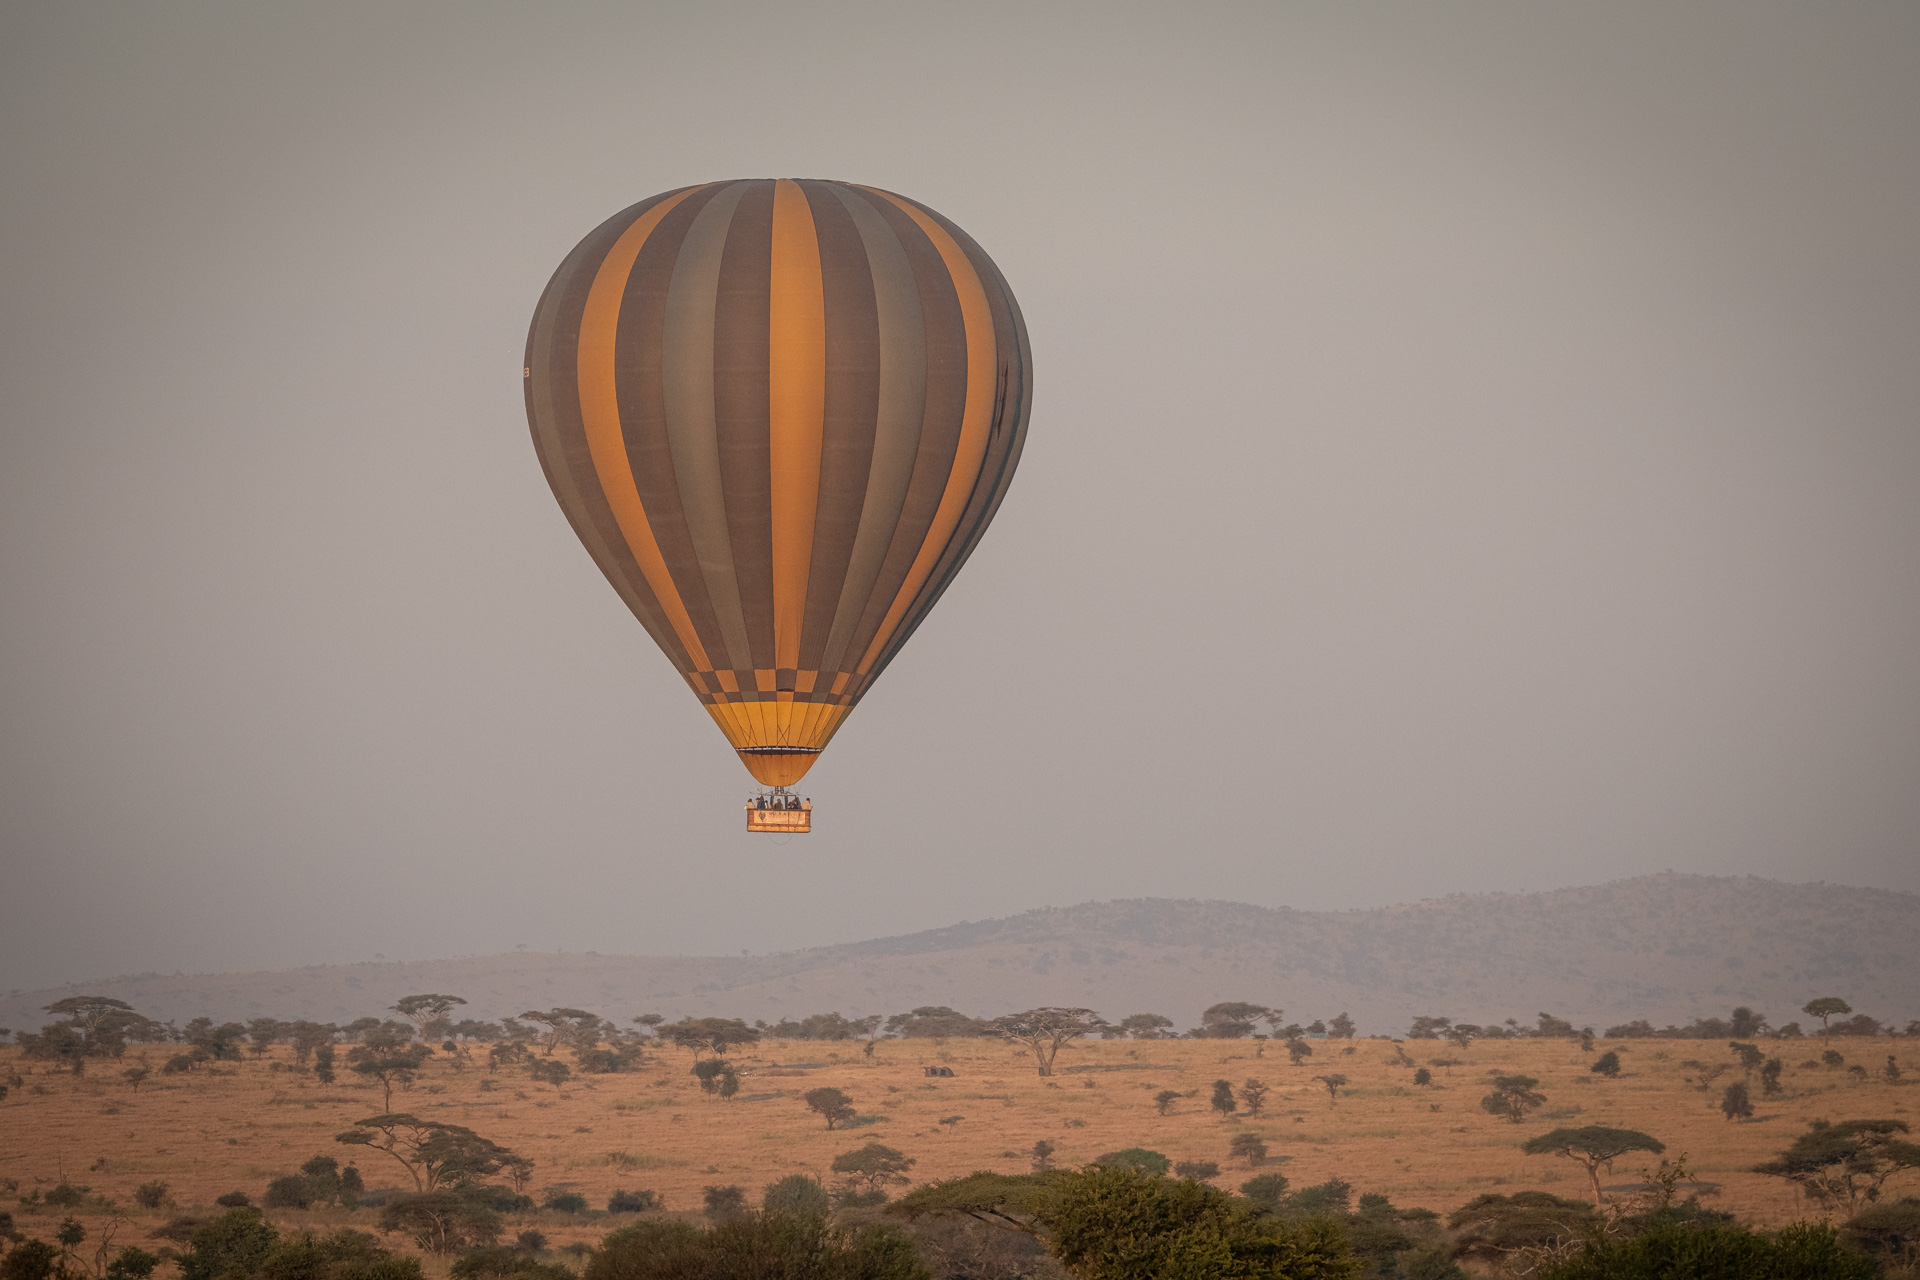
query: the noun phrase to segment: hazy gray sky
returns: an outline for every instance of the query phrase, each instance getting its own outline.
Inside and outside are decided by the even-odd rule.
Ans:
[[[1360,5],[10,4],[0,11],[0,375],[8,392],[0,446],[0,989],[114,973],[551,948],[652,952],[763,950],[890,933],[1090,898],[1168,894],[1324,908],[1593,881],[1665,868],[1920,888],[1920,5],[1708,3]],[[534,461],[519,386],[527,318],[560,257],[606,215],[655,191],[718,177],[838,177],[901,190],[957,220],[994,256],[1026,310],[1037,404],[1022,470],[980,552],[807,780],[818,833],[783,845],[741,831],[747,773],[573,538]]]

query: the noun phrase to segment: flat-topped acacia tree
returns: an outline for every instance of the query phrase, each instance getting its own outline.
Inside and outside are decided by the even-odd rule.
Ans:
[[[989,1024],[992,1030],[1007,1040],[1025,1046],[1035,1057],[1038,1075],[1044,1077],[1053,1075],[1053,1063],[1060,1049],[1073,1040],[1106,1029],[1108,1025],[1091,1008],[1041,1007],[995,1019]]]
[[[1190,1033],[1196,1038],[1239,1039],[1252,1035],[1257,1022],[1265,1020],[1270,1026],[1278,1025],[1283,1010],[1241,1001],[1218,1002],[1202,1012],[1201,1026]]]
[[[733,1049],[758,1042],[762,1032],[739,1019],[706,1017],[684,1019],[679,1022],[659,1026],[656,1032],[659,1036],[681,1048],[686,1048],[697,1054],[705,1049],[721,1056]]]
[[[1885,1183],[1895,1175],[1920,1168],[1920,1145],[1906,1140],[1910,1125],[1898,1119],[1862,1119],[1837,1122],[1816,1121],[1779,1158],[1756,1166],[1754,1172],[1784,1178],[1798,1185],[1809,1200],[1830,1208],[1845,1206],[1852,1212],[1879,1201]]]
[[[1138,1013],[1124,1017],[1115,1025],[1115,1029],[1126,1037],[1136,1039],[1152,1039],[1171,1038],[1171,1030],[1175,1025],[1171,1019],[1156,1013]]]
[[[1844,999],[1832,996],[1815,998],[1802,1007],[1802,1012],[1812,1017],[1817,1017],[1821,1020],[1823,1038],[1830,1038],[1830,1019],[1835,1016],[1852,1013],[1852,1007]]]
[[[524,1183],[532,1162],[464,1127],[422,1119],[407,1113],[387,1113],[356,1121],[356,1127],[335,1136],[338,1143],[384,1151],[407,1169],[419,1192],[433,1191],[444,1184],[458,1184],[504,1171],[517,1185]]]
[[[410,1020],[424,1036],[428,1024],[437,1019],[445,1018],[455,1006],[467,1004],[466,1000],[458,996],[438,993],[421,993],[402,997],[388,1009]]]
[[[1573,1160],[1585,1168],[1590,1178],[1596,1206],[1604,1204],[1605,1200],[1598,1174],[1602,1167],[1610,1167],[1613,1160],[1628,1153],[1642,1151],[1657,1154],[1664,1152],[1664,1144],[1651,1136],[1638,1131],[1594,1125],[1575,1128],[1557,1129],[1529,1140],[1522,1148],[1527,1155],[1552,1154]]]
[[[602,1018],[587,1011],[565,1006],[544,1011],[532,1010],[521,1013],[519,1019],[541,1025],[545,1030],[534,1034],[533,1039],[544,1047],[547,1056],[551,1056],[555,1049],[564,1045],[570,1045],[577,1049],[589,1049],[598,1044],[603,1027]]]

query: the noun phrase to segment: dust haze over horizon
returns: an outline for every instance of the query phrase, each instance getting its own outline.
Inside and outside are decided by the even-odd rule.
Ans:
[[[220,970],[531,949],[720,954],[855,940],[1094,899],[1166,896],[1322,909],[1597,882],[1664,869],[1920,889],[1920,9],[1910,5],[1276,6],[458,6],[13,6],[0,16],[3,429],[0,442],[0,827],[8,904],[0,989],[142,970]],[[601,219],[651,193],[716,178],[834,177],[902,191],[957,221],[995,258],[1022,305],[1034,344],[1035,409],[1022,467],[980,550],[806,780],[817,831],[784,844],[740,830],[751,779],[572,536],[533,458],[519,388],[527,318],[560,258]]]

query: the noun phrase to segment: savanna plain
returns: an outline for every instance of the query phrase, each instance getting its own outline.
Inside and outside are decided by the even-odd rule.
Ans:
[[[1028,1173],[1038,1144],[1050,1144],[1053,1165],[1072,1169],[1118,1149],[1147,1148],[1178,1162],[1218,1165],[1212,1184],[1231,1191],[1258,1174],[1281,1173],[1295,1189],[1337,1178],[1398,1205],[1448,1213],[1483,1193],[1534,1190],[1588,1200],[1588,1173],[1570,1160],[1523,1152],[1525,1141],[1555,1128],[1600,1125],[1645,1132],[1683,1156],[1702,1202],[1764,1229],[1822,1214],[1789,1181],[1752,1172],[1820,1120],[1911,1117],[1920,1069],[1912,1038],[1821,1039],[1766,1043],[1785,1062],[1774,1093],[1754,1085],[1749,1118],[1723,1115],[1724,1087],[1747,1076],[1727,1041],[1518,1039],[1473,1041],[1317,1038],[1297,1065],[1278,1040],[1085,1040],[1066,1045],[1045,1077],[1027,1048],[984,1038],[843,1041],[760,1041],[726,1055],[738,1076],[733,1097],[706,1091],[691,1069],[701,1055],[659,1043],[626,1070],[544,1082],[526,1065],[431,1057],[388,1098],[380,1081],[344,1073],[323,1084],[282,1045],[170,1074],[160,1070],[169,1048],[141,1045],[78,1076],[0,1048],[0,1079],[13,1082],[0,1106],[0,1186],[21,1231],[47,1236],[60,1219],[118,1223],[121,1243],[137,1243],[182,1213],[217,1214],[216,1198],[238,1191],[260,1204],[265,1186],[318,1155],[356,1162],[372,1201],[383,1188],[414,1190],[408,1168],[380,1150],[335,1141],[360,1121],[390,1111],[464,1127],[532,1162],[522,1181],[536,1206],[575,1194],[574,1212],[540,1207],[510,1217],[507,1233],[536,1226],[553,1247],[594,1242],[626,1218],[603,1212],[615,1192],[653,1192],[661,1213],[696,1218],[711,1187],[740,1186],[750,1207],[765,1186],[796,1172],[835,1185],[834,1157],[877,1140],[912,1160],[904,1176],[914,1186],[977,1172]],[[376,1229],[377,1209],[267,1209],[283,1230]],[[1482,1108],[1494,1076],[1533,1076],[1544,1099],[1518,1124]],[[1628,1195],[1657,1157],[1626,1154],[1603,1177],[1616,1194]],[[854,1114],[830,1127],[804,1096],[823,1087],[841,1090]],[[1255,1114],[1214,1108],[1218,1080],[1244,1100],[1249,1080],[1268,1087]],[[62,1184],[87,1190],[84,1204],[47,1205],[43,1193]],[[165,1203],[139,1208],[136,1190],[164,1182]],[[1619,1054],[1616,1077],[1592,1069],[1608,1051]],[[1266,1154],[1249,1156],[1238,1135],[1262,1140]],[[445,1258],[425,1258],[429,1274],[444,1274]],[[130,1083],[127,1067],[154,1068]]]

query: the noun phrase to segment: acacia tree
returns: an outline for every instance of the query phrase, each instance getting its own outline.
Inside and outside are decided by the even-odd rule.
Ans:
[[[1174,1024],[1170,1018],[1154,1013],[1138,1013],[1122,1018],[1115,1026],[1115,1030],[1124,1037],[1143,1040],[1169,1038]]]
[[[1241,1091],[1241,1098],[1245,1106],[1248,1117],[1258,1116],[1263,1110],[1265,1097],[1269,1091],[1269,1086],[1258,1080],[1249,1078],[1243,1085]]]
[[[444,1185],[460,1185],[499,1172],[505,1172],[519,1185],[524,1183],[533,1163],[465,1127],[421,1119],[406,1113],[388,1113],[359,1120],[355,1128],[336,1135],[336,1142],[384,1151],[406,1168],[419,1191],[432,1191]]]
[[[887,1033],[904,1038],[966,1038],[994,1034],[994,1030],[988,1022],[965,1015],[947,1006],[919,1006],[905,1013],[888,1016],[884,1025]]]
[[[1802,1012],[1812,1017],[1817,1017],[1821,1020],[1823,1038],[1830,1039],[1831,1030],[1830,1021],[1833,1016],[1852,1014],[1852,1008],[1845,1000],[1838,997],[1830,996],[1813,999],[1803,1006]]]
[[[1600,1168],[1607,1167],[1610,1173],[1612,1160],[1636,1150],[1659,1154],[1665,1151],[1664,1143],[1642,1132],[1596,1125],[1557,1129],[1529,1140],[1522,1148],[1527,1155],[1551,1154],[1577,1161],[1588,1171],[1596,1206],[1605,1202],[1599,1178]]]
[[[182,1029],[181,1038],[194,1049],[215,1060],[232,1060],[241,1057],[241,1043],[246,1034],[245,1025],[235,1022],[215,1025],[209,1017],[195,1017]]]
[[[537,1024],[546,1029],[533,1035],[533,1040],[543,1046],[547,1056],[551,1056],[555,1049],[564,1044],[590,1049],[597,1045],[603,1021],[596,1015],[576,1008],[560,1007],[544,1011],[526,1011],[519,1015],[520,1019]]]
[[[1904,1120],[1847,1120],[1836,1124],[1818,1120],[1777,1159],[1756,1166],[1753,1171],[1794,1181],[1809,1199],[1829,1208],[1844,1204],[1854,1210],[1878,1200],[1885,1183],[1896,1174],[1920,1168],[1920,1147],[1904,1139],[1910,1128]]]
[[[1327,1023],[1329,1037],[1335,1039],[1352,1039],[1356,1031],[1356,1025],[1346,1011],[1343,1011]]]
[[[330,1046],[338,1032],[338,1027],[331,1023],[318,1023],[307,1020],[297,1020],[288,1025],[287,1033],[293,1048],[296,1067],[305,1069],[317,1048],[324,1044]]]
[[[1291,1064],[1295,1066],[1301,1065],[1305,1060],[1313,1055],[1313,1049],[1304,1039],[1296,1037],[1287,1039],[1285,1044]]]
[[[830,1168],[835,1173],[846,1175],[849,1183],[856,1185],[864,1183],[867,1194],[881,1190],[888,1185],[905,1184],[908,1180],[906,1173],[917,1161],[897,1150],[875,1141],[855,1150],[842,1153],[833,1158]]]
[[[1073,1040],[1103,1029],[1108,1025],[1091,1008],[1041,1007],[995,1019],[989,1025],[1005,1040],[1025,1046],[1036,1060],[1038,1076],[1052,1076],[1054,1060],[1061,1048]]]
[[[1337,1102],[1338,1090],[1349,1082],[1343,1074],[1328,1074],[1314,1077],[1315,1080],[1321,1082],[1329,1094],[1330,1105]]]
[[[150,1023],[123,1001],[99,996],[70,996],[43,1007],[43,1011],[65,1020],[45,1027],[38,1035],[22,1032],[18,1038],[26,1057],[52,1061],[77,1075],[84,1074],[87,1058],[121,1057],[131,1034],[144,1031]]]
[[[1536,1091],[1539,1079],[1525,1075],[1495,1076],[1493,1083],[1493,1091],[1481,1099],[1481,1107],[1491,1114],[1505,1118],[1516,1124],[1521,1123],[1530,1112],[1544,1105],[1546,1096]]]
[[[364,1045],[353,1047],[346,1056],[350,1067],[356,1073],[379,1081],[384,1090],[384,1106],[390,1109],[392,1093],[396,1085],[409,1087],[428,1056],[434,1051],[424,1044],[410,1043],[404,1046],[389,1049]]]
[[[837,1088],[821,1087],[807,1092],[803,1097],[806,1107],[824,1117],[828,1131],[833,1130],[837,1123],[852,1119],[856,1113],[850,1096]]]
[[[1263,1020],[1275,1026],[1284,1011],[1246,1002],[1221,1002],[1208,1007],[1202,1014],[1200,1027],[1193,1032],[1196,1038],[1240,1039],[1251,1035],[1257,1022]]]
[[[705,1049],[722,1056],[734,1048],[758,1042],[761,1037],[760,1031],[746,1024],[743,1020],[709,1017],[697,1019],[691,1018],[658,1027],[658,1034],[679,1047],[689,1049],[697,1054]]]
[[[1257,1167],[1265,1161],[1267,1154],[1267,1145],[1257,1134],[1242,1132],[1232,1138],[1229,1145],[1229,1153],[1232,1158],[1245,1159],[1250,1167]]]
[[[248,1020],[247,1033],[251,1043],[252,1051],[256,1058],[265,1055],[273,1045],[286,1038],[291,1029],[290,1025],[274,1018],[265,1016]]]
[[[1210,1103],[1212,1109],[1221,1114],[1223,1119],[1230,1117],[1239,1107],[1231,1083],[1223,1078],[1214,1082]]]
[[[423,1037],[427,1035],[428,1025],[438,1020],[445,1020],[455,1006],[464,1005],[468,1002],[459,996],[434,993],[423,993],[402,997],[389,1009],[412,1021]]]
[[[717,1095],[723,1099],[730,1099],[739,1091],[740,1077],[733,1066],[720,1058],[697,1060],[690,1072],[699,1080],[702,1091],[710,1095]]]
[[[571,1070],[566,1062],[556,1059],[533,1059],[528,1061],[528,1073],[530,1078],[536,1082],[549,1084],[558,1092],[571,1076]]]
[[[493,1209],[472,1197],[452,1190],[397,1195],[382,1208],[378,1224],[382,1230],[404,1232],[426,1252],[440,1254],[460,1252],[492,1244],[499,1235],[500,1217]]]

